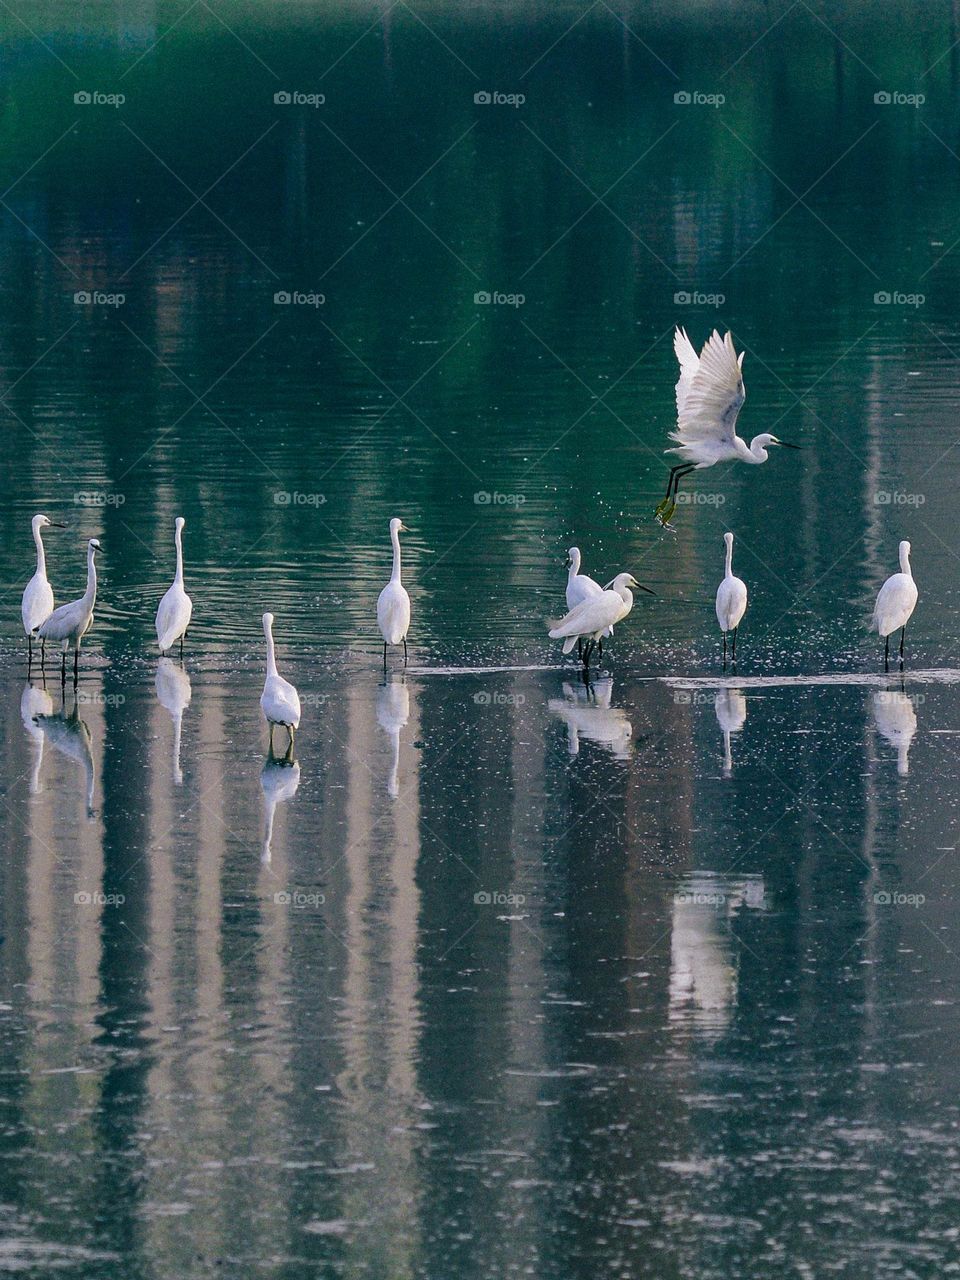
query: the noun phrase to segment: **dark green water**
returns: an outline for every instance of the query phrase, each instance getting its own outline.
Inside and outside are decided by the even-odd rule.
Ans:
[[[666,6],[335,6],[19,4],[0,9],[0,399],[6,500],[0,509],[0,887],[0,1269],[32,1277],[620,1277],[943,1276],[957,1271],[960,1191],[957,663],[960,149],[955,38],[949,5],[826,7],[799,2],[671,13]],[[675,322],[699,342],[718,324],[746,350],[743,435],[770,429],[805,451],[699,476],[668,533],[653,522],[673,415]],[[27,676],[18,616],[36,510],[71,526],[45,539],[57,602],[81,594],[85,538],[103,541],[99,603],[77,694]],[[542,623],[563,608],[564,551],[575,542],[601,581],[626,568],[656,590],[617,630],[592,691],[562,662]],[[920,588],[904,680],[883,677],[865,620],[906,536]],[[296,770],[263,763],[261,612],[274,611],[282,667],[305,701]],[[374,602],[389,573],[390,516],[407,522],[404,568],[414,607],[409,670],[381,674]],[[194,618],[183,669],[155,658],[153,615],[173,572],[172,525],[181,513]],[[751,595],[736,675],[723,676],[712,604],[728,527]]]

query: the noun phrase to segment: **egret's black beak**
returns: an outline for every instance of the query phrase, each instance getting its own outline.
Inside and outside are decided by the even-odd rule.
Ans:
[[[657,594],[651,589],[646,587],[641,584],[637,583],[636,588],[654,597]]]
[[[66,524],[50,521],[48,527],[64,529],[69,528]]]
[[[777,442],[783,447],[790,449],[797,450],[802,449],[803,446],[796,444],[786,442],[782,441]]]

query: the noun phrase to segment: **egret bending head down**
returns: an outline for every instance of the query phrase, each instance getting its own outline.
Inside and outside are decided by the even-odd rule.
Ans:
[[[679,455],[682,461],[671,468],[666,494],[654,513],[662,524],[667,524],[674,512],[680,480],[692,470],[708,468],[720,462],[736,460],[753,465],[766,463],[771,445],[799,449],[769,433],[760,433],[748,444],[736,434],[735,425],[746,396],[742,375],[743,351],[737,356],[730,331],[722,338],[715,329],[698,357],[685,331],[678,327],[674,339],[674,347],[680,366],[680,376],[676,385],[677,429],[669,434],[678,445],[665,451]]]

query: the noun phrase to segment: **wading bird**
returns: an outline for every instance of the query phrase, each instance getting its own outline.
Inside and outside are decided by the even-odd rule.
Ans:
[[[407,660],[406,635],[410,625],[411,609],[409,596],[401,581],[401,558],[399,533],[408,531],[399,518],[392,518],[389,526],[393,552],[393,565],[391,579],[378,596],[377,611],[377,621],[384,642],[383,661],[385,669],[387,660],[387,646],[403,644],[405,664]]]
[[[724,533],[725,553],[725,573],[716,595],[716,614],[723,637],[723,661],[725,666],[727,653],[727,635],[732,632],[732,659],[736,662],[736,648],[738,628],[747,608],[748,593],[745,583],[734,575],[732,569],[732,559],[734,536],[731,532]]]
[[[65,528],[66,526],[52,521],[42,513],[32,517],[31,526],[37,555],[36,570],[23,592],[21,610],[23,626],[28,640],[28,668],[32,663],[32,640],[39,627],[52,614],[54,607],[54,594],[46,575],[45,556],[41,534],[41,530],[46,527]],[[41,641],[41,666],[44,658],[44,645]]]
[[[84,595],[79,599],[63,605],[56,609],[39,628],[39,635],[42,643],[48,639],[62,644],[61,682],[65,684],[65,666],[67,649],[74,644],[74,683],[77,683],[80,646],[83,637],[92,625],[93,621],[97,587],[97,577],[95,565],[95,554],[101,548],[98,539],[89,539],[87,554],[87,585]]]
[[[730,331],[722,339],[715,329],[698,357],[685,331],[677,327],[673,344],[680,366],[680,375],[676,388],[678,422],[676,431],[669,433],[678,446],[665,451],[681,456],[682,461],[671,468],[666,494],[654,513],[662,524],[667,524],[674,513],[680,480],[694,469],[708,468],[720,462],[735,460],[754,465],[768,461],[767,447],[780,446],[796,449],[801,446],[785,443],[768,432],[754,436],[749,445],[735,433],[736,420],[745,398],[742,370],[743,353],[737,356]]]
[[[266,677],[260,701],[261,709],[270,729],[270,751],[273,752],[273,734],[275,726],[280,725],[287,729],[290,748],[292,752],[295,731],[299,725],[301,714],[300,700],[296,688],[279,675],[276,664],[274,641],[272,631],[274,615],[268,612],[263,614],[262,621],[267,650]]]
[[[585,600],[601,594],[603,589],[598,582],[587,575],[580,573],[581,553],[579,548],[571,547],[568,551],[567,565],[568,569],[568,576],[566,590],[566,602],[568,611],[572,610]],[[598,653],[602,658],[602,636],[598,644]],[[582,655],[582,641],[578,640],[578,655]],[[603,634],[612,635],[612,627]]]
[[[184,589],[183,574],[182,532],[186,520],[181,516],[175,519],[176,572],[173,582],[163,597],[158,607],[155,624],[159,649],[163,655],[179,640],[181,659],[183,655],[183,643],[192,615],[192,601]]]
[[[871,622],[871,629],[876,629],[880,637],[885,638],[884,665],[887,669],[889,661],[889,636],[900,630],[899,659],[902,668],[904,655],[904,637],[905,627],[912,615],[918,601],[918,590],[911,571],[910,560],[910,541],[904,540],[899,543],[900,572],[893,574],[885,581],[878,594]]]
[[[580,638],[587,641],[582,653],[583,666],[588,668],[592,650],[606,630],[623,620],[630,612],[633,606],[633,590],[641,590],[653,596],[654,592],[638,583],[630,573],[621,573],[596,596],[590,597],[578,605],[558,621],[548,624],[550,639],[564,639],[563,654],[569,654]]]

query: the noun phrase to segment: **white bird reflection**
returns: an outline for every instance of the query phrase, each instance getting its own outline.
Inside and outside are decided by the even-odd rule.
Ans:
[[[738,970],[731,924],[731,917],[743,907],[759,910],[766,909],[764,880],[761,874],[732,878],[710,875],[693,875],[682,882],[673,896],[671,940],[671,967],[669,988],[670,1022],[676,1024],[692,1023],[698,1029],[720,1032],[728,1025],[736,1005],[738,992]]]
[[[917,719],[914,699],[901,690],[878,690],[872,696],[873,715],[877,729],[882,736],[897,752],[897,769],[899,776],[909,775],[909,752],[912,740],[917,730]]]
[[[391,761],[386,787],[388,794],[393,798],[397,798],[399,794],[400,733],[408,722],[410,713],[410,700],[409,691],[405,681],[401,679],[395,679],[379,686],[377,691],[376,714],[379,725],[390,738],[392,748]]]
[[[31,762],[29,788],[30,794],[38,794],[41,790],[40,779],[44,742],[44,732],[36,721],[36,717],[53,715],[53,699],[46,689],[34,685],[27,681],[21,694],[20,713],[24,728],[30,740]]]
[[[628,716],[622,709],[611,706],[613,683],[612,678],[606,677],[593,683],[573,684],[565,682],[562,687],[564,698],[548,700],[548,709],[566,722],[568,734],[568,748],[571,755],[578,755],[582,738],[605,746],[619,760],[629,760],[632,732],[632,726]]]
[[[723,735],[724,753],[723,776],[729,778],[732,774],[733,766],[731,744],[731,735],[742,730],[747,716],[746,698],[740,688],[723,688],[716,693],[714,706],[717,721]]]
[[[184,668],[167,657],[161,657],[157,667],[155,686],[157,698],[172,718],[174,730],[173,753],[173,773],[174,781],[178,786],[184,781],[180,761],[182,714],[189,707],[192,693],[190,678]]]
[[[77,695],[74,690],[72,711],[67,715],[65,700],[58,714],[40,713],[35,718],[35,722],[47,741],[60,753],[83,766],[86,780],[86,807],[88,820],[94,817],[95,769],[90,729],[85,721],[79,715]]]
[[[300,764],[293,756],[293,745],[291,742],[285,755],[279,758],[271,752],[266,759],[261,771],[260,780],[263,796],[264,830],[261,861],[269,866],[272,858],[272,843],[275,812],[278,804],[291,800],[295,795],[299,786],[301,774]]]

